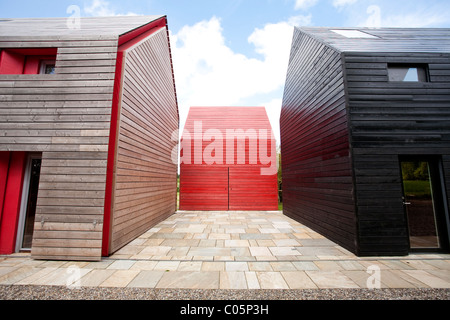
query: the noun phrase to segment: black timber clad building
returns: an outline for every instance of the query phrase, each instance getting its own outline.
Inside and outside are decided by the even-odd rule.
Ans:
[[[382,255],[406,255],[413,251],[436,252],[449,250],[450,154],[450,29],[350,28],[302,28],[294,28],[294,33],[280,120],[281,136],[284,214],[310,227],[359,256]]]

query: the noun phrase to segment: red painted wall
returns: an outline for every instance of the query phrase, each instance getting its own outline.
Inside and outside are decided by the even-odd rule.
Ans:
[[[180,210],[278,210],[277,176],[275,142],[271,132],[271,126],[264,107],[192,107],[189,113],[182,138],[182,144],[180,174]],[[267,134],[264,140],[259,131],[264,129]],[[230,135],[229,132],[238,133],[240,129],[241,135]],[[244,132],[248,136],[241,136]],[[267,156],[271,161],[267,162]]]
[[[8,178],[10,159],[10,152],[0,152],[0,227],[1,225],[2,218],[3,212],[3,208],[5,196],[6,188],[6,183]]]
[[[0,221],[0,254],[9,254],[14,253],[17,233],[17,228],[20,210],[23,182],[26,160],[26,152],[0,152],[0,203],[2,203]]]

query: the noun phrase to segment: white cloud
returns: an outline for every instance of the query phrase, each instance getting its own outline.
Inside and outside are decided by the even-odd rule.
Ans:
[[[253,103],[259,94],[267,99],[272,99],[267,97],[274,93],[278,96],[284,85],[289,57],[294,25],[305,25],[310,24],[311,16],[296,16],[287,21],[274,24],[268,24],[260,29],[256,29],[248,38],[249,43],[253,45],[257,53],[261,55],[261,59],[251,58],[233,51],[226,43],[219,18],[214,17],[207,21],[203,21],[191,26],[185,26],[176,34],[171,34],[171,40],[175,75],[180,113],[180,119],[184,122],[190,106],[245,106],[251,100],[253,106],[265,106],[260,100],[257,104]],[[271,110],[271,123],[278,123],[278,118],[273,119],[273,114]],[[266,106],[268,112],[270,106]],[[184,123],[180,123],[183,128]],[[273,105],[273,101],[269,101]]]
[[[359,0],[333,0],[333,6],[336,7],[342,7],[344,6],[353,4],[357,2]]]
[[[93,0],[91,4],[89,5],[85,5],[84,7],[84,11],[87,15],[92,16],[98,17],[113,16],[134,16],[138,15],[138,14],[131,12],[124,14],[119,13],[118,15],[115,10],[115,9],[112,8],[110,3],[108,1],[104,0]]]
[[[297,10],[305,10],[310,8],[316,5],[319,0],[296,0],[295,6],[294,9]]]

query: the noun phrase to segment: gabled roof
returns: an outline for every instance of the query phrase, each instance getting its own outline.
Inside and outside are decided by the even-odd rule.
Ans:
[[[80,29],[68,28],[68,22],[71,17],[61,18],[28,18],[14,19],[0,18],[0,38],[29,37],[36,37],[63,36],[119,36],[163,17],[163,15],[153,15],[149,16],[125,16],[103,17],[84,17],[80,18]]]
[[[446,28],[358,28],[304,27],[296,27],[297,30],[307,34],[315,39],[328,45],[341,52],[415,52],[438,53],[450,53],[450,29]]]
[[[271,164],[275,164],[275,139],[272,133],[271,125],[267,115],[265,107],[191,107],[186,122],[182,137],[182,148],[183,152],[182,164],[210,164],[205,157],[210,155],[214,149],[214,159],[208,157],[209,161],[213,161],[220,165],[243,164],[267,165],[267,162],[263,163],[267,150],[274,149],[269,152],[273,158]],[[270,146],[267,146],[267,149],[263,149],[264,142],[270,142]],[[230,153],[228,149],[234,145],[234,151]],[[277,172],[275,168],[275,172],[269,171],[268,175],[272,175]],[[223,153],[215,153],[223,147]],[[190,153],[185,151],[190,149]],[[203,158],[203,162],[199,161]]]
[[[194,125],[196,121],[201,121],[203,130],[216,129],[226,133],[226,129],[244,129],[242,130],[252,129],[256,130],[263,129],[271,130],[271,125],[267,115],[265,107],[191,107],[186,122],[185,129],[192,133],[194,132]]]

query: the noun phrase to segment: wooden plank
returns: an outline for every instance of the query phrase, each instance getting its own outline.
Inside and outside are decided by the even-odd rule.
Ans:
[[[38,218],[34,227],[36,231],[66,231],[68,232],[77,231],[102,232],[102,227],[103,227],[101,223],[94,224],[93,222],[87,223],[64,223],[46,222],[42,225]]]
[[[36,75],[0,75],[0,81],[14,81],[18,82],[25,81],[43,82],[50,81],[69,81],[74,80],[78,81],[79,80],[95,80],[93,81],[102,80],[114,80],[115,73],[99,73],[97,74],[88,73],[84,74],[63,74],[41,75],[42,74]],[[110,82],[111,85],[114,82]]]
[[[110,45],[112,46],[102,46],[97,47],[93,46],[89,47],[66,47],[58,48],[58,53],[61,54],[76,54],[85,53],[83,54],[92,53],[117,53],[118,49],[117,46]]]
[[[102,66],[96,67],[98,66],[80,67],[72,67],[58,66],[58,68],[56,68],[56,73],[59,74],[79,74],[100,73],[114,73],[115,69],[115,66]]]
[[[57,61],[66,61],[70,60],[77,61],[84,61],[82,60],[94,61],[99,60],[114,61],[117,55],[115,52],[109,53],[96,53],[98,52],[90,53],[85,53],[87,52],[80,53],[76,53],[58,52]]]
[[[55,87],[50,87],[28,88],[21,88],[15,87],[13,88],[0,88],[0,95],[13,95],[17,96],[24,95],[39,95],[39,96],[48,94],[51,97],[55,90]],[[102,87],[98,86],[96,87],[63,87],[65,88],[58,87],[58,95],[65,94],[77,94],[81,95],[88,94],[112,94],[114,88],[110,87]],[[62,86],[63,82],[59,85]]]
[[[92,240],[101,240],[102,236],[102,233],[98,232],[76,231],[52,231],[54,230],[49,231],[45,231],[35,230],[36,235],[36,239],[64,239],[85,240],[83,239]]]
[[[23,80],[19,78],[14,81],[0,81],[0,87],[13,88],[47,88],[45,87],[54,88],[58,88],[62,86],[66,87],[105,87],[112,88],[113,84],[111,80],[83,80],[71,81],[67,79],[61,80],[52,80],[48,77],[46,81],[31,81]]]
[[[56,68],[60,68],[65,67],[63,68],[74,67],[91,67],[93,66],[98,67],[102,67],[115,66],[115,61],[111,60],[72,60],[68,61],[58,60],[56,63]]]
[[[18,102],[41,101],[90,101],[95,100],[112,101],[112,93],[109,92],[105,94],[99,93],[98,95],[97,93],[83,94],[79,95],[75,93],[71,94],[48,94],[50,95],[35,94],[25,95],[27,94],[15,95],[0,95],[0,102]]]

